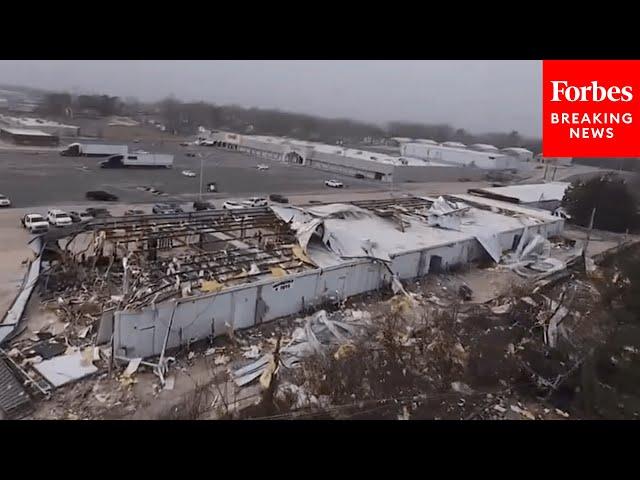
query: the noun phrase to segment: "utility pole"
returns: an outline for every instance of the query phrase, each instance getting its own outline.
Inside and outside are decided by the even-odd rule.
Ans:
[[[595,212],[596,214],[596,208],[594,207],[591,214],[585,245],[583,251],[583,255],[586,259],[587,253],[587,249],[590,239],[593,226],[594,222]]]
[[[199,199],[201,202],[202,198],[203,178],[203,168],[204,158],[201,157],[200,175],[199,194]]]

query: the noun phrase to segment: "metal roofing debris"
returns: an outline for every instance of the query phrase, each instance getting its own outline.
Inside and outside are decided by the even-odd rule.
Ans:
[[[0,411],[4,412],[9,419],[20,418],[24,416],[30,412],[32,407],[30,398],[20,382],[16,378],[4,360],[0,357]]]
[[[47,381],[56,388],[68,383],[82,378],[98,371],[98,368],[93,365],[90,360],[86,359],[81,351],[69,354],[58,356],[38,363],[33,366]]]
[[[21,288],[12,305],[5,315],[0,325],[0,344],[14,331],[22,317],[25,308],[37,281],[40,273],[41,263],[41,255],[32,261],[26,274]]]
[[[353,336],[364,326],[363,322],[356,320],[354,313],[345,315],[340,312],[331,315],[341,319],[330,319],[325,310],[321,310],[303,320],[304,325],[295,329],[290,340],[279,352],[281,363],[287,368],[294,368],[304,358],[314,353],[320,353],[328,346],[333,344],[342,345],[348,345],[349,338]],[[273,359],[273,354],[269,353],[252,363],[234,371],[233,376],[236,385],[241,386],[247,385],[262,375],[268,368]],[[362,319],[365,316],[362,312],[357,311]]]
[[[331,204],[305,208],[276,206],[271,209],[296,232],[298,242],[316,264],[325,264],[327,259],[315,257],[317,250],[308,249],[314,234],[328,250],[340,258],[352,258],[365,257],[378,259],[387,262],[397,254],[455,243],[474,238],[480,243],[494,261],[499,262],[502,250],[498,237],[499,233],[558,219],[547,215],[543,219],[528,215],[532,211],[523,209],[515,213],[504,204],[494,212],[490,207],[478,208],[478,201],[474,209],[470,204],[457,201],[457,197],[449,196],[432,199],[417,197],[387,200],[354,202],[350,204]]]

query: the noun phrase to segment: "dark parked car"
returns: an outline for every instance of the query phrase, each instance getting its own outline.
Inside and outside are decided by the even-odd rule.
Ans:
[[[90,200],[101,201],[117,201],[118,197],[115,195],[105,191],[87,191],[86,194],[86,198]]]
[[[289,203],[289,202],[288,198],[283,196],[284,195],[276,194],[273,194],[269,195],[269,200],[279,203]]]
[[[360,179],[365,179],[365,176],[363,174],[357,173],[359,174],[355,174],[355,178]]]
[[[183,209],[178,205],[174,203],[158,203],[153,206],[152,212],[156,214],[170,214],[183,213]]]
[[[73,223],[77,223],[84,222],[91,220],[93,216],[87,212],[83,212],[71,211],[69,215]]]
[[[212,210],[216,208],[215,207],[211,202],[205,201],[195,201],[193,204],[193,209],[196,211]]]
[[[95,208],[91,207],[86,209],[86,213],[95,218],[107,218],[112,217],[111,213],[105,208],[100,208],[102,207]]]
[[[185,154],[187,157],[196,157],[196,154],[192,152],[189,152]]]

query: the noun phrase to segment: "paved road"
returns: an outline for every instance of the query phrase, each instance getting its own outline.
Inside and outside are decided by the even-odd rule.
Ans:
[[[142,186],[152,186],[167,193],[177,200],[198,194],[199,177],[190,178],[182,175],[184,168],[200,172],[200,158],[186,157],[186,152],[191,151],[204,155],[204,183],[215,181],[220,195],[212,197],[228,196],[267,195],[271,193],[283,193],[288,194],[327,191],[323,181],[332,177],[343,181],[348,189],[384,190],[390,187],[377,181],[362,180],[319,171],[305,167],[289,165],[248,156],[241,153],[205,147],[186,148],[175,145],[160,145],[132,144],[129,149],[140,149],[156,153],[171,153],[175,155],[173,169],[101,169],[98,164],[101,159],[78,157],[63,157],[54,152],[20,151],[8,151],[0,148],[0,192],[10,197],[16,207],[38,206],[52,204],[77,203],[83,201],[85,192],[89,190],[106,190],[119,196],[121,201],[129,203],[146,203],[156,201],[157,197],[136,188]],[[256,170],[257,163],[269,164],[270,169],[266,171]]]

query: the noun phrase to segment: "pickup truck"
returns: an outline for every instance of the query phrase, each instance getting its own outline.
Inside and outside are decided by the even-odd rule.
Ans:
[[[47,215],[47,219],[50,225],[57,227],[63,227],[68,226],[72,224],[72,220],[67,213],[61,210],[57,209],[51,209]]]
[[[27,229],[30,233],[35,234],[47,232],[49,228],[49,224],[45,218],[38,214],[26,214],[21,220],[22,226]]]

